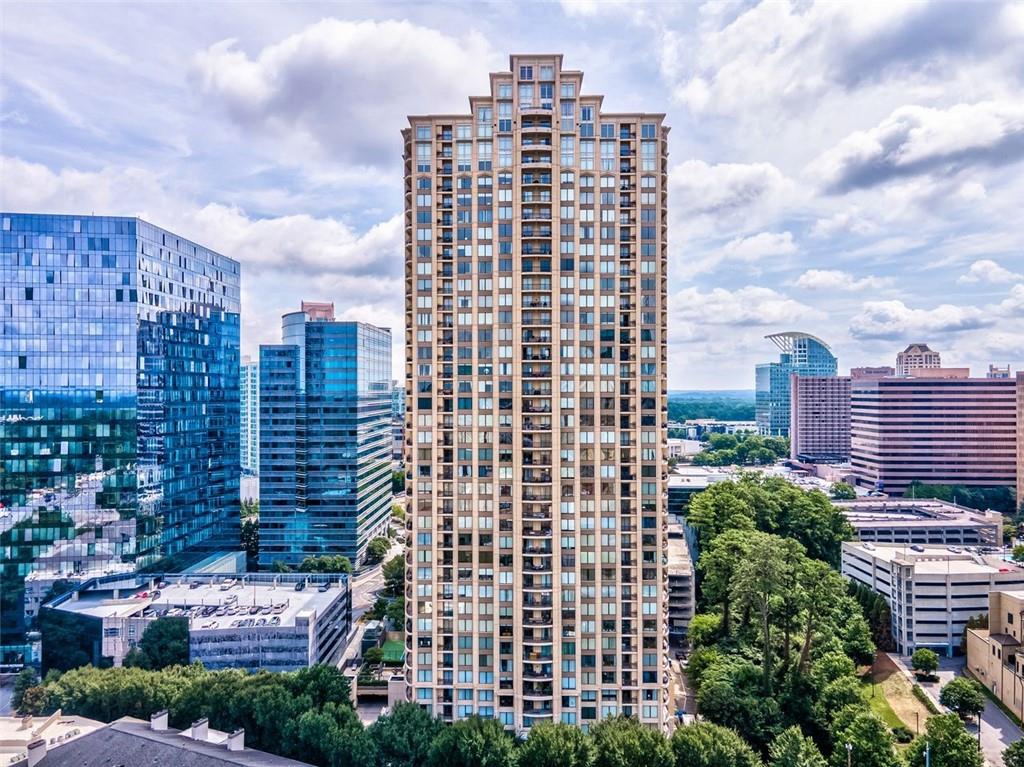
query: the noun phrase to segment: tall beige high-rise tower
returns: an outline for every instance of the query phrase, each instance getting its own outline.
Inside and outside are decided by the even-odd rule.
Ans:
[[[602,113],[602,97],[582,94],[582,72],[563,69],[561,55],[512,55],[510,71],[490,74],[491,94],[470,99],[467,115],[411,116],[405,139],[407,434],[410,545],[407,556],[407,679],[411,698],[447,720],[490,715],[518,732],[547,719],[586,726],[612,714],[629,714],[655,727],[665,724],[664,494],[667,403],[666,360],[666,215],[667,128],[662,113]]]

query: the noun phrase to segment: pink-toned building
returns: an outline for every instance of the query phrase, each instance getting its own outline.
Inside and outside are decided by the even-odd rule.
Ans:
[[[842,463],[850,460],[850,410],[851,376],[801,376],[793,374],[791,378],[790,434],[792,459],[812,463]]]
[[[1024,472],[1024,374],[1012,379],[970,378],[957,369],[937,370],[934,376],[924,378],[924,371],[915,371],[912,377],[853,380],[851,388],[851,463],[860,481],[896,495],[902,494],[914,479],[929,484],[1016,487],[1021,498],[1021,476]]]

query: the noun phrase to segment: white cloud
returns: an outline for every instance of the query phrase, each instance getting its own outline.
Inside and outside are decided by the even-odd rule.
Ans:
[[[865,302],[859,313],[851,317],[849,329],[852,336],[860,340],[873,338],[894,340],[909,338],[921,338],[932,334],[940,335],[965,331],[991,326],[996,322],[990,313],[973,306],[957,306],[950,304],[943,304],[931,309],[912,309],[899,300]]]
[[[968,284],[981,282],[992,283],[1008,283],[1016,279],[1021,279],[1021,275],[1013,272],[1003,267],[993,260],[987,259],[973,261],[966,273],[957,280],[960,284]]]
[[[1024,318],[1024,283],[1018,283],[1012,287],[1009,297],[995,307],[995,311],[1000,314],[1011,317],[1020,317]]]
[[[889,286],[892,282],[892,278],[878,277],[870,275],[859,279],[849,272],[838,270],[809,269],[800,275],[794,283],[795,287],[811,290],[826,290],[857,291],[870,289],[875,290]]]
[[[748,215],[751,208],[775,203],[790,190],[791,184],[775,166],[768,162],[748,164],[730,163],[709,164],[700,160],[688,160],[671,167],[669,175],[669,193],[673,208],[680,216],[688,218],[703,215],[727,217],[735,214],[742,216]]]
[[[945,110],[919,106],[905,106],[898,109],[874,128],[855,132],[821,155],[811,164],[809,171],[830,193],[844,193],[854,189],[867,188],[895,179],[931,173],[951,173],[976,164],[996,166],[1018,161],[1024,156],[1024,104],[1018,101],[958,104]],[[977,196],[975,187],[967,192]]]
[[[762,232],[752,236],[735,238],[722,247],[722,252],[724,260],[734,260],[752,262],[771,257],[789,255],[797,252],[797,248],[789,231],[780,233]]]
[[[242,266],[243,342],[249,352],[258,344],[279,341],[280,314],[295,308],[303,297],[336,301],[340,317],[391,325],[396,350],[401,350],[403,322],[403,228],[401,215],[396,215],[360,233],[341,220],[302,214],[262,218],[251,217],[242,209],[213,202],[204,204],[170,193],[158,176],[142,169],[108,168],[91,173],[68,169],[55,173],[44,166],[0,155],[0,177],[5,178],[0,194],[0,210],[138,216],[190,238],[239,261]],[[394,365],[400,364],[403,356],[396,351]]]
[[[819,317],[820,313],[808,306],[768,288],[755,286],[747,286],[733,291],[717,287],[706,293],[694,287],[684,289],[670,296],[670,309],[674,328],[676,320],[707,326],[737,326],[741,327],[778,325],[798,320]]]
[[[406,21],[356,21],[327,18],[262,49],[254,58],[238,48],[236,39],[223,40],[195,56],[193,72],[197,89],[211,101],[221,106],[243,130],[260,132],[291,147],[292,142],[332,159],[354,166],[396,165],[403,151],[399,130],[407,125],[406,114],[468,111],[468,96],[487,93],[487,72],[503,63],[481,35],[470,32],[459,38]]]

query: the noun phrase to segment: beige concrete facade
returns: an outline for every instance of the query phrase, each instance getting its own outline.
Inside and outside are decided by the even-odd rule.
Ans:
[[[475,714],[495,717],[510,730],[524,731],[538,721],[561,721],[585,727],[610,714],[630,714],[653,726],[665,725],[665,540],[667,128],[660,113],[602,113],[602,97],[582,94],[582,72],[563,69],[561,55],[513,55],[507,72],[491,73],[491,94],[472,98],[467,114],[412,116],[405,138],[407,365],[406,459],[408,468],[407,679],[411,699],[448,721]]]
[[[912,545],[859,542],[843,542],[841,553],[841,573],[846,577],[866,585],[886,598],[892,614],[892,634],[899,652],[909,656],[918,647],[926,647],[950,656],[958,652],[968,619],[987,612],[990,592],[1000,589],[1012,590],[1024,587],[1024,567],[995,556],[982,555],[965,548],[927,545]]]
[[[1024,660],[1020,653],[1024,615],[1024,591],[992,591],[989,596],[989,629],[967,629],[967,671],[997,696],[1017,717],[1024,719]]]
[[[933,350],[926,344],[910,344],[906,349],[898,353],[896,359],[896,376],[907,376],[916,370],[941,368],[941,356],[939,352]]]

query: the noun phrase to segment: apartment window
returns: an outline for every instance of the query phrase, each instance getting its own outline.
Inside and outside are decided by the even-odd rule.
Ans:
[[[521,65],[519,71],[519,76],[520,80],[533,80],[533,67],[530,65]]]
[[[520,109],[527,109],[533,107],[534,88],[532,84],[520,84],[519,89],[519,101]]]
[[[512,99],[512,83],[498,83],[498,99]]]
[[[575,83],[562,83],[560,87],[560,94],[562,99],[570,99],[575,98]]]
[[[551,65],[541,65],[539,68],[539,79],[543,81],[549,81],[554,80],[554,67]]]
[[[431,140],[431,131],[430,126],[426,125],[421,125],[416,127],[416,136],[417,140]]]

